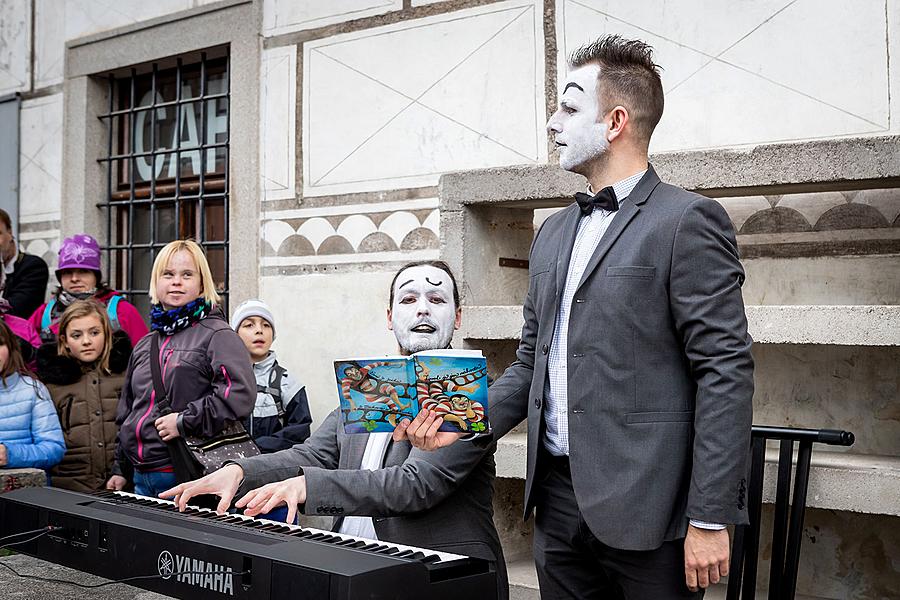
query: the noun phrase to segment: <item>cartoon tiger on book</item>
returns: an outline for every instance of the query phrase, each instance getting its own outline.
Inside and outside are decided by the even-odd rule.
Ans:
[[[454,424],[462,431],[468,431],[471,424],[483,421],[485,417],[485,411],[483,405],[461,392],[472,394],[478,389],[479,385],[475,382],[486,374],[486,369],[480,369],[460,374],[447,379],[435,380],[428,380],[428,370],[423,364],[416,362],[417,380],[417,393],[421,408],[425,410],[433,410],[446,421]]]

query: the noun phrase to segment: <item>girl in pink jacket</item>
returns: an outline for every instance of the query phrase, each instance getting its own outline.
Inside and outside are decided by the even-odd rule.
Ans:
[[[113,327],[113,332],[121,330],[127,334],[133,347],[148,332],[148,328],[137,309],[117,292],[109,288],[102,280],[99,243],[92,237],[86,234],[77,234],[64,240],[60,248],[56,276],[60,284],[50,301],[40,306],[32,315],[29,320],[34,329],[39,332],[42,341],[55,343],[58,335],[58,322],[65,309],[76,300],[93,299],[107,307],[107,315]]]

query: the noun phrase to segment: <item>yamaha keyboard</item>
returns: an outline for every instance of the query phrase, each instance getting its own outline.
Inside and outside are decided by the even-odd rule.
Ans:
[[[27,543],[13,546],[16,551],[112,580],[141,576],[153,577],[127,583],[169,596],[193,600],[232,598],[263,600],[423,599],[438,600],[465,597],[475,600],[496,598],[496,572],[493,564],[485,560],[232,514],[220,515],[211,510],[192,507],[180,514],[173,502],[118,492],[106,492],[90,495],[52,488],[24,488],[0,495],[0,537],[51,527],[48,532]],[[38,535],[33,533],[6,542],[15,543]]]

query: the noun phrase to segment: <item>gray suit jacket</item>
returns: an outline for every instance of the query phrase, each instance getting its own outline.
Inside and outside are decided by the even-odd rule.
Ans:
[[[601,542],[619,549],[648,550],[685,535],[689,518],[721,523],[746,523],[745,493],[752,413],[753,365],[741,291],[744,274],[739,262],[733,226],[724,209],[715,201],[661,182],[651,166],[613,219],[586,268],[571,306],[568,339],[568,411],[571,470],[575,494],[586,523]],[[524,418],[528,417],[528,478],[526,484],[526,517],[534,506],[535,473],[541,435],[549,352],[580,213],[575,203],[549,218],[535,237],[530,256],[530,285],[524,304],[524,325],[516,360],[490,389],[490,416],[495,435],[500,436]]]
[[[245,473],[238,495],[270,482],[296,477],[301,466],[307,483],[306,514],[335,516],[334,527],[338,527],[344,515],[372,516],[378,539],[497,561],[499,598],[507,598],[506,570],[497,531],[492,520],[493,481],[495,476],[494,445],[486,447],[464,442],[433,452],[414,450],[407,441],[389,444],[382,469],[370,471],[360,469],[368,434],[344,434],[339,411],[334,410],[306,442],[278,452],[236,461]]]

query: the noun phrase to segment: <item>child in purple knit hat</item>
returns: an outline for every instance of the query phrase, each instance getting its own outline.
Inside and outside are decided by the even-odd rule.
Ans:
[[[39,333],[43,341],[55,343],[58,333],[58,320],[67,307],[77,300],[93,299],[107,307],[107,313],[114,331],[120,331],[127,335],[132,347],[147,333],[148,329],[138,310],[117,292],[113,290],[102,280],[100,247],[96,239],[89,235],[81,233],[66,238],[60,246],[56,276],[60,284],[49,302],[42,305],[34,312],[29,320]]]

